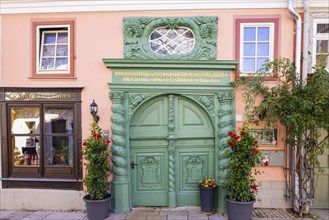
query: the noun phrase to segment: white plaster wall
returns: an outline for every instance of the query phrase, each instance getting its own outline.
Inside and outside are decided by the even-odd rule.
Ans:
[[[16,189],[0,189],[0,210],[59,210],[63,211],[78,210],[85,210],[85,204],[83,200],[84,192],[80,191],[70,190],[63,190],[41,189]]]

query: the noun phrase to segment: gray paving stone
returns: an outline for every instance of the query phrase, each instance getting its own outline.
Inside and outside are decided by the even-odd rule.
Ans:
[[[110,216],[104,220],[125,220],[127,216],[127,214],[120,214],[110,213]]]
[[[7,216],[15,212],[16,211],[8,211],[2,210],[4,211],[0,211],[0,218],[6,218],[6,216]]]
[[[152,214],[148,214],[146,219],[149,220],[166,220],[167,219],[167,215]]]
[[[209,219],[207,215],[203,215],[199,214],[201,215],[188,216],[188,220],[208,220]]]
[[[167,220],[188,220],[188,216],[187,215],[183,216],[184,215],[179,216],[173,215],[168,215],[167,218]]]
[[[26,211],[14,211],[14,212],[6,216],[5,219],[14,220],[20,220],[25,217],[27,217],[27,216],[32,214],[34,212]]]
[[[51,214],[51,211],[36,211],[31,214],[21,219],[24,220],[39,220],[43,219],[50,214]]]
[[[73,211],[75,212],[71,212],[69,213],[65,216],[64,216],[63,220],[78,220],[82,219],[81,220],[85,218],[87,214],[81,211],[82,212]]]
[[[128,220],[146,220],[147,216],[147,215],[146,213],[142,214],[143,213],[139,213],[137,214],[127,214],[129,215],[125,218]]]
[[[181,216],[188,216],[188,211],[186,210],[165,210],[167,211],[160,210],[160,215],[164,214],[166,215]]]
[[[66,216],[70,213],[66,212],[54,211],[56,212],[51,212],[49,215],[42,219],[47,220],[57,220],[61,219],[61,220],[66,218]]]
[[[211,215],[213,216],[209,216],[209,220],[228,220],[228,217],[227,216],[219,215]]]

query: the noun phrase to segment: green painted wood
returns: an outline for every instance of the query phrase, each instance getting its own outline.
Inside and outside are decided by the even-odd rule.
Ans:
[[[133,206],[168,206],[168,141],[166,140],[168,127],[167,113],[168,109],[168,104],[166,96],[149,101],[141,108],[137,110],[131,121],[130,127],[131,161],[137,164],[133,170],[131,167],[132,199]]]
[[[176,206],[199,205],[199,192],[197,185],[200,179],[205,178],[215,178],[214,163],[215,158],[214,149],[214,129],[212,125],[212,121],[202,108],[195,102],[183,97],[171,95],[173,101],[171,105],[167,96],[163,96],[152,99],[143,104],[135,113],[132,118],[130,126],[131,160],[138,164],[135,168],[131,170],[132,194],[133,206]],[[173,150],[173,163],[170,164],[170,160],[168,156]],[[174,186],[169,189],[170,182],[174,182]],[[170,177],[169,171],[174,176]],[[172,199],[169,203],[169,197]]]
[[[103,61],[107,68],[115,68],[115,70],[124,69],[130,69],[134,70],[139,69],[155,69],[186,70],[191,70],[189,69],[198,70],[236,70],[237,65],[239,61],[233,60],[205,60],[201,61],[197,60],[148,60],[142,59],[138,60],[120,59],[116,59],[102,58]]]

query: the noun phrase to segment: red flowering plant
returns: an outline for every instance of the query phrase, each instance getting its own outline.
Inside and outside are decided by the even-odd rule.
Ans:
[[[87,139],[83,141],[83,149],[81,153],[83,157],[86,174],[84,178],[84,182],[87,190],[87,194],[85,198],[89,200],[99,200],[107,198],[110,196],[109,191],[109,179],[111,167],[110,164],[110,150],[107,148],[111,141],[105,140],[102,136],[102,130],[96,121],[97,120],[93,120],[90,131],[91,131],[91,135]]]
[[[227,195],[227,199],[235,201],[244,202],[254,201],[256,198],[256,194],[259,186],[256,182],[254,176],[260,174],[261,172],[253,167],[260,165],[268,165],[267,160],[264,164],[262,153],[260,149],[258,149],[258,143],[255,137],[244,128],[241,132],[236,132],[230,131],[228,134],[229,137],[226,143],[230,146],[226,152],[230,158],[229,162],[228,173],[228,180],[223,183],[223,187],[226,191]]]

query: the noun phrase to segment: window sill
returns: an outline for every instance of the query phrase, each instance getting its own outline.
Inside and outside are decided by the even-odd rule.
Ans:
[[[265,81],[277,81],[278,79],[278,77],[274,76],[263,76],[265,77],[260,77]],[[254,76],[249,76],[246,74],[241,75],[237,73],[236,75],[236,79],[243,77],[245,77],[249,79],[252,79],[256,77]]]
[[[77,77],[67,76],[55,76],[51,75],[53,76],[38,76],[28,77],[28,79],[77,79]]]

